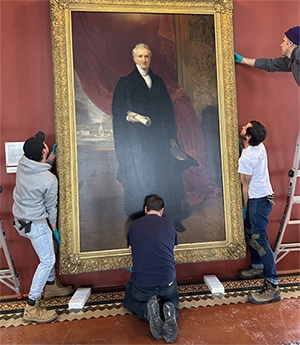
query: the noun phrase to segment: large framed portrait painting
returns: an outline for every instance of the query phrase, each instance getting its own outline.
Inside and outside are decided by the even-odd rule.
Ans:
[[[143,0],[134,1],[94,0],[51,0],[51,19],[56,135],[58,144],[57,167],[59,182],[59,224],[62,240],[60,248],[61,273],[68,274],[125,268],[131,265],[130,251],[127,247],[127,230],[132,221],[144,215],[144,202],[146,195],[159,194],[165,201],[164,216],[170,219],[176,228],[179,244],[175,250],[177,264],[218,260],[234,260],[245,256],[241,201],[241,191],[237,168],[239,154],[233,52],[232,13],[232,0],[202,1],[198,2],[182,0],[171,2]],[[149,74],[143,75],[136,66],[139,49],[146,49],[150,66]]]

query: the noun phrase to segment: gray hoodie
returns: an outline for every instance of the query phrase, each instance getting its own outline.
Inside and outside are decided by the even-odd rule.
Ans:
[[[18,219],[31,221],[35,223],[43,223],[47,222],[47,217],[51,225],[57,222],[57,204],[58,182],[56,176],[49,170],[52,168],[51,164],[38,162],[29,159],[23,155],[18,164],[16,176],[16,185],[13,192],[13,197],[14,201],[12,209],[14,217]]]

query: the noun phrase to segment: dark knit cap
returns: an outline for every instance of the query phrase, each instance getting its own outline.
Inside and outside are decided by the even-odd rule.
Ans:
[[[45,147],[44,145],[45,135],[43,132],[40,131],[37,133],[32,137],[26,140],[23,146],[23,150],[25,155],[27,158],[35,161],[40,162],[42,158],[42,152]]]
[[[291,28],[287,31],[285,33],[286,37],[295,44],[298,45],[300,44],[300,26],[296,26],[296,27]]]

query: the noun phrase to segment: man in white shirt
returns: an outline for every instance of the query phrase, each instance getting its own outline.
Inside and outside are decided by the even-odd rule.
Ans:
[[[244,225],[246,238],[251,254],[251,269],[239,270],[239,277],[243,279],[249,279],[259,277],[264,277],[265,281],[262,290],[258,292],[249,292],[248,299],[251,303],[262,304],[278,301],[281,299],[280,291],[278,287],[278,277],[274,255],[269,243],[267,229],[269,216],[272,209],[273,199],[273,192],[269,177],[267,152],[263,142],[267,134],[266,128],[259,121],[250,121],[247,125],[243,126],[240,134],[244,148],[240,157],[238,170],[242,185],[243,207],[247,209]]]

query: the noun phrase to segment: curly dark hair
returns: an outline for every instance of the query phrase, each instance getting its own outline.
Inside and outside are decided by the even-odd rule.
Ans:
[[[253,146],[257,146],[262,142],[264,141],[267,135],[267,131],[265,127],[259,122],[254,120],[250,121],[250,122],[252,126],[251,127],[247,127],[246,131],[246,135],[251,136],[250,140],[249,141],[249,145]]]

